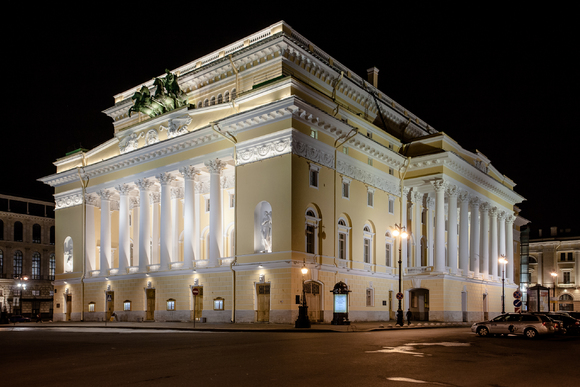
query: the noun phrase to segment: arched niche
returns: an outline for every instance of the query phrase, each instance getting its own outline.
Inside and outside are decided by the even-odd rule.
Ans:
[[[265,253],[272,252],[272,206],[266,201],[262,201],[256,205],[254,213],[254,251],[257,253]]]

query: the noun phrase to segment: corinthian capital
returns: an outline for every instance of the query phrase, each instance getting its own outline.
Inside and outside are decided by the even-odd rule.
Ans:
[[[446,190],[446,194],[449,196],[457,196],[458,194],[458,188],[456,185],[448,184]]]
[[[122,184],[115,187],[118,192],[123,196],[124,196],[128,195],[133,188],[133,187],[128,184]]]
[[[486,202],[482,202],[480,206],[480,210],[487,213],[490,209],[491,208],[490,204]]]
[[[227,164],[219,159],[214,159],[216,160],[207,160],[204,164],[209,170],[211,174],[218,174],[222,171],[221,170],[225,168]]]
[[[199,170],[198,170],[192,166],[187,166],[180,168],[179,171],[183,176],[186,180],[196,180],[199,173]]]
[[[431,183],[433,186],[436,192],[441,192],[445,190],[447,186],[447,184],[444,180],[440,179],[438,180],[432,181]]]
[[[109,201],[113,197],[114,193],[113,191],[105,189],[106,190],[102,190],[98,191],[98,194],[101,198],[101,200],[105,200]]]
[[[165,172],[166,173],[162,173],[155,176],[157,180],[162,184],[160,185],[168,185],[175,179],[172,174]]]
[[[139,190],[144,190],[146,191],[150,189],[154,184],[154,183],[152,180],[144,178],[145,179],[140,179],[135,182],[135,183]]]
[[[512,214],[511,214],[506,217],[506,223],[509,224],[513,224],[515,221],[516,217]]]
[[[469,200],[469,193],[466,191],[461,191],[458,196],[458,199],[459,203],[462,203]]]

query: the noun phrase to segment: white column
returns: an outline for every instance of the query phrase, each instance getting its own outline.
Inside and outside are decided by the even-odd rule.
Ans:
[[[219,260],[222,256],[222,208],[220,176],[221,176],[221,170],[225,168],[226,163],[218,159],[205,161],[205,164],[210,173],[210,223],[209,246],[209,266],[212,267],[218,266]]]
[[[434,266],[434,253],[433,249],[434,241],[434,227],[433,222],[434,218],[433,213],[435,206],[435,199],[431,197],[427,197],[425,202],[427,209],[426,219],[427,223],[427,252],[428,266]]]
[[[452,274],[457,273],[458,263],[458,258],[457,217],[457,204],[458,190],[456,185],[449,185],[447,189],[448,199],[448,217],[447,248],[449,259],[449,264]]]
[[[87,194],[85,200],[86,198],[86,258],[87,260],[86,265],[86,269],[87,273],[93,270],[96,270],[96,246],[95,223],[95,217],[94,215],[95,209],[98,205],[97,200],[98,200],[95,196]]]
[[[489,239],[489,212],[490,208],[489,204],[484,202],[480,207],[481,215],[481,242],[480,247],[481,251],[480,253],[481,261],[480,265],[484,279],[487,279],[489,272],[489,248],[490,244]]]
[[[507,266],[507,277],[508,283],[514,283],[514,253],[513,246],[514,248],[513,233],[513,224],[516,218],[512,215],[508,215],[506,218],[506,257],[508,261]]]
[[[179,262],[179,202],[183,197],[183,188],[179,187],[176,187],[171,189],[171,212],[172,228],[171,243],[172,247],[171,258],[171,262]]]
[[[161,184],[161,213],[160,236],[160,270],[169,270],[170,266],[172,251],[172,228],[173,230],[171,219],[171,183],[175,178],[169,173],[163,173],[156,176]]]
[[[194,184],[194,188],[195,192],[194,197],[194,205],[193,207],[195,216],[194,217],[194,226],[193,241],[192,241],[194,252],[194,260],[201,259],[201,228],[201,219],[200,214],[202,213],[202,209],[200,201],[200,196],[203,190],[203,183],[196,181]]]
[[[195,198],[195,184],[199,171],[192,166],[182,167],[179,171],[184,176],[184,239],[183,246],[184,268],[191,268],[193,260],[195,260],[195,246],[197,242],[195,227],[196,223],[195,221],[197,212],[196,213]]]
[[[445,203],[444,203],[446,183],[444,180],[437,180],[432,182],[435,190],[435,243],[434,247],[435,253],[434,272],[445,272]]]
[[[108,276],[111,263],[111,236],[110,213],[110,201],[113,194],[112,191],[104,190],[97,192],[101,198],[101,228],[100,235],[101,239],[100,244],[100,276]]]
[[[407,228],[407,216],[408,218],[407,209],[407,202],[409,190],[408,188],[403,188],[403,196],[401,200],[401,226]],[[400,238],[401,242],[401,253],[402,267],[403,271],[407,267],[408,259],[408,254],[407,241]],[[407,232],[411,231],[407,229]]]
[[[151,247],[151,264],[160,264],[160,208],[159,204],[160,202],[161,196],[159,192],[151,192],[150,197],[150,201],[152,210],[152,223],[151,238],[152,242]]]
[[[139,202],[140,206],[139,211],[139,253],[138,264],[140,272],[147,272],[147,267],[151,262],[150,246],[151,238],[151,230],[152,222],[150,202],[150,190],[154,183],[150,180],[146,179],[142,179],[135,182],[140,191],[140,197]]]
[[[499,248],[499,252],[498,257],[504,255],[507,259],[506,252],[506,232],[505,227],[506,215],[507,215],[505,211],[500,211],[498,214],[498,228]]]
[[[468,199],[469,197],[467,192],[464,191],[459,194],[458,199],[460,208],[459,235],[459,267],[462,271],[462,276],[467,276],[469,269],[469,234],[468,236],[469,228],[469,201]]]
[[[490,211],[490,269],[490,273],[495,280],[498,276],[498,255],[499,251],[498,246],[498,211],[497,207],[493,207]]]
[[[474,277],[478,278],[480,271],[480,215],[480,211],[479,209],[480,205],[480,201],[477,197],[473,197],[470,201],[471,209],[471,217],[470,258],[471,269],[474,273]]]
[[[127,184],[123,184],[116,187],[120,194],[119,211],[119,266],[118,264],[119,274],[126,274],[129,265],[130,253],[130,238],[129,211],[130,201],[129,194],[132,189],[132,187]]]
[[[132,213],[132,239],[133,243],[132,260],[130,263],[130,266],[138,266],[139,258],[140,245],[139,240],[139,224],[140,226],[139,213],[140,199],[137,197],[130,197],[130,205]]]
[[[421,214],[422,216],[421,206],[423,199],[423,194],[417,191],[414,191],[412,198],[414,205],[415,210],[414,214],[413,227],[413,231],[415,246],[415,259],[414,266],[418,267],[422,266],[421,257],[422,252],[421,249]]]

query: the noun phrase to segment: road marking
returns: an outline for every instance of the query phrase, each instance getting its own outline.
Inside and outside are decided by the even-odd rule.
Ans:
[[[437,382],[431,382],[413,379],[409,378],[401,377],[394,377],[390,378],[387,378],[387,380],[396,381],[425,384],[426,383],[430,384],[446,386],[450,386],[450,384],[441,383]]]
[[[413,346],[442,346],[449,347],[470,346],[470,343],[446,342],[442,342],[438,343],[409,343],[402,346],[394,347],[384,347],[381,349],[374,351],[364,351],[367,353],[399,353],[412,355],[416,357],[433,356],[430,354],[425,355],[425,354],[421,352],[413,352],[417,349]]]

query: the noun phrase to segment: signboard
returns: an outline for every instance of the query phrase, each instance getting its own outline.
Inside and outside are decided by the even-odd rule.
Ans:
[[[192,288],[192,295],[195,296],[199,295],[199,289],[197,288]]]
[[[400,292],[396,294],[396,298],[399,300],[402,300],[404,297],[403,293]]]
[[[515,313],[521,313],[521,308],[519,307],[515,307],[514,309]]]
[[[522,298],[522,293],[518,290],[516,290],[515,292],[514,290],[513,297],[517,299]]]
[[[517,299],[513,301],[513,305],[518,308],[521,307],[522,303],[523,302],[519,299]]]
[[[347,294],[335,294],[334,297],[334,313],[347,313],[348,311],[347,298]]]
[[[107,294],[107,302],[112,302],[112,296],[111,294]]]
[[[540,290],[540,311],[549,311],[549,301],[548,303],[549,297],[549,290]]]

